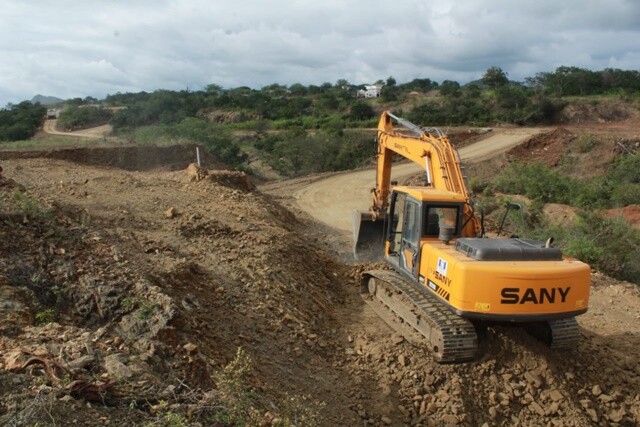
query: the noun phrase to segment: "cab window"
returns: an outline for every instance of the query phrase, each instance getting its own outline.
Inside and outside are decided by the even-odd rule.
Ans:
[[[419,227],[420,223],[420,206],[418,203],[411,200],[407,200],[405,211],[405,223],[403,233],[403,240],[414,247],[418,246],[420,235]]]
[[[458,224],[459,206],[448,206],[428,205],[425,217],[425,223],[423,229],[423,236],[436,237],[439,235],[441,227],[449,227],[453,229],[453,235],[458,235]]]

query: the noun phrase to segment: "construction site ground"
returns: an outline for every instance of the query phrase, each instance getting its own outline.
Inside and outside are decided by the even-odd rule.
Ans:
[[[350,209],[339,197],[356,189],[367,197],[371,171],[313,176],[255,187],[243,173],[218,171],[214,159],[204,159],[211,172],[188,166],[194,147],[168,148],[145,147],[142,153],[125,147],[102,147],[31,152],[0,151],[4,177],[0,184],[0,425],[169,425],[174,416],[190,425],[225,424],[215,413],[233,414],[246,399],[258,410],[249,424],[271,425],[288,418],[300,425],[381,425],[539,426],[637,425],[640,421],[640,288],[594,272],[589,312],[578,319],[584,336],[577,349],[553,352],[515,326],[490,326],[482,337],[480,359],[466,364],[442,365],[435,363],[425,345],[409,341],[382,321],[360,297],[357,276],[372,265],[354,263],[351,257]],[[508,144],[496,151],[472,154],[473,141],[461,151],[472,173],[487,176],[512,155],[524,159],[563,149],[562,129],[537,129],[517,142],[515,152]],[[251,360],[241,387],[229,390],[222,376],[241,348]],[[594,167],[617,148],[614,138],[590,158]],[[619,138],[637,138],[635,123],[616,124]],[[573,133],[598,131],[600,125],[566,128]],[[348,210],[346,223],[340,210]]]

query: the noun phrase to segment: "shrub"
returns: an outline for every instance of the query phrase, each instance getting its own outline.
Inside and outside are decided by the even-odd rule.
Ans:
[[[611,179],[617,182],[640,184],[640,154],[636,154],[621,158],[616,162],[612,164],[608,174]]]
[[[41,123],[46,112],[46,108],[39,104],[33,104],[27,100],[16,105],[10,105],[6,108],[0,110],[0,141],[13,141],[24,140],[32,137],[37,131]]]
[[[578,137],[577,142],[577,148],[578,152],[582,153],[586,153],[591,151],[597,144],[597,139],[593,135],[589,134],[583,134]]]
[[[574,223],[569,226],[558,226],[543,224],[534,229],[531,237],[543,240],[553,235],[557,246],[561,248],[565,254],[574,257],[615,278],[640,284],[640,231],[621,218],[604,218],[595,213],[583,211],[579,212]]]
[[[328,128],[313,134],[307,132],[301,128],[295,128],[287,132],[260,138],[253,142],[254,147],[262,151],[262,155],[266,158],[268,164],[281,174],[287,176],[295,176],[320,172],[352,169],[363,165],[373,157],[373,143],[371,135],[362,132],[344,131],[339,127],[340,122],[327,121],[324,126]],[[331,124],[338,127],[332,129]]]
[[[636,204],[640,203],[640,184],[628,183],[619,183],[613,187],[610,196],[611,203],[611,207],[622,207],[627,206],[632,204]]]
[[[524,164],[516,162],[510,165],[494,179],[493,184],[496,190],[511,194],[520,194],[544,203],[570,203],[572,198],[572,192],[577,184],[574,180],[562,175],[539,163]]]
[[[251,368],[251,359],[241,347],[238,347],[235,358],[219,372],[214,375],[214,379],[221,398],[221,409],[214,415],[214,420],[228,425],[255,425],[258,421],[259,414],[257,410],[253,405],[254,395],[249,388],[246,382],[246,378]]]
[[[52,218],[52,213],[43,207],[40,201],[29,195],[20,191],[21,190],[15,190],[13,193],[13,198],[17,209],[25,214],[37,219],[46,220]]]
[[[370,105],[363,101],[356,101],[351,107],[349,117],[350,119],[360,121],[369,119],[375,117],[375,111]]]
[[[55,312],[54,310],[49,308],[42,311],[37,312],[35,316],[35,324],[39,326],[43,326],[48,324],[54,322],[55,318]]]
[[[75,130],[106,124],[111,119],[113,115],[112,111],[101,107],[96,107],[90,106],[88,107],[72,107],[65,110],[60,113],[57,123],[57,126],[62,129],[69,130]]]
[[[489,187],[489,183],[487,182],[474,177],[469,180],[469,187],[472,193],[477,194],[481,194]]]
[[[233,360],[220,371],[214,374],[219,400],[213,419],[216,424],[241,426],[248,425],[264,425],[264,418],[258,408],[258,396],[251,388],[247,381],[252,368],[252,360],[245,350],[239,347]],[[319,425],[319,417],[318,410],[324,405],[312,400],[307,396],[290,395],[286,394],[281,402],[270,402],[270,410],[277,410],[281,415],[273,419],[271,425],[287,427],[300,426],[307,426],[311,427]]]

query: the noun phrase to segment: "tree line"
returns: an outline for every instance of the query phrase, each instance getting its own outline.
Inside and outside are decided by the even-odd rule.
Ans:
[[[402,112],[412,121],[434,125],[487,125],[498,122],[525,125],[552,124],[558,111],[567,103],[562,97],[607,94],[629,96],[640,92],[640,72],[633,70],[606,69],[601,71],[593,71],[581,68],[561,66],[553,72],[538,73],[522,82],[512,82],[500,67],[490,67],[479,80],[464,85],[448,79],[440,83],[427,78],[417,79],[400,84],[392,77],[375,82],[381,88],[379,100],[364,100],[356,97],[357,90],[365,86],[352,84],[343,78],[334,84],[328,83],[307,86],[297,83],[289,86],[274,84],[256,90],[245,86],[228,89],[212,84],[202,91],[164,91],[118,94],[106,96],[105,102],[114,105],[121,105],[129,107],[117,113],[111,121],[115,128],[129,128],[159,123],[164,124],[177,123],[187,117],[196,117],[199,112],[210,110],[237,111],[232,122],[253,124],[257,121],[269,121],[274,128],[293,128],[298,126],[320,128],[329,121],[338,122],[345,127],[360,127],[375,121],[376,109],[388,108],[407,101],[417,94],[434,93],[438,95],[414,105],[407,111]]]
[[[437,82],[427,78],[414,79],[409,82],[399,83],[392,77],[375,82],[381,89],[379,99],[362,99],[356,97],[357,90],[365,87],[340,79],[335,84],[305,85],[298,83],[290,85],[272,84],[256,90],[245,86],[227,89],[213,83],[199,91],[181,91],[159,90],[151,92],[109,94],[102,102],[92,97],[69,99],[59,118],[59,125],[69,130],[107,122],[112,124],[116,132],[123,132],[145,126],[178,124],[189,118],[207,119],[207,111],[234,112],[221,119],[224,124],[237,128],[252,129],[266,126],[272,129],[293,129],[298,128],[331,130],[375,126],[377,111],[384,109],[394,109],[395,104],[412,105],[405,111],[396,111],[415,123],[440,126],[457,125],[472,125],[483,126],[499,123],[510,123],[522,125],[553,124],[557,114],[566,104],[566,97],[601,95],[636,96],[640,91],[640,71],[613,69],[594,71],[577,67],[562,66],[551,72],[541,72],[520,82],[511,81],[502,69],[494,66],[487,69],[481,79],[464,85],[452,80]],[[44,115],[44,107],[25,102],[0,110],[0,140],[27,139],[35,133]],[[90,105],[96,104],[127,107],[115,113]],[[415,98],[420,94],[433,94],[434,96]]]

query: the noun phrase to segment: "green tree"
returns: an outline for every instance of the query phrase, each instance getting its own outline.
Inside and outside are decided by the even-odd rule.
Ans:
[[[356,101],[351,107],[350,111],[349,118],[353,120],[357,120],[361,121],[369,119],[375,116],[375,112],[373,108],[367,103],[363,101]]]
[[[494,88],[502,87],[508,84],[509,82],[507,75],[500,67],[493,66],[488,68],[482,77],[482,81],[487,87]]]
[[[602,79],[602,74],[578,67],[560,66],[552,73],[545,72],[537,74],[535,78],[528,80],[528,83],[541,87],[547,92],[559,96],[569,96],[595,94],[603,92]]]
[[[294,96],[303,96],[307,95],[308,91],[306,87],[303,85],[299,83],[293,83],[289,88],[290,94]]]
[[[393,84],[394,85],[387,85],[383,86],[380,95],[383,101],[388,102],[397,101],[401,93],[401,89],[397,85]]]
[[[220,85],[212,83],[207,85],[205,91],[209,94],[216,96],[220,95],[223,91],[222,87]]]
[[[447,96],[456,97],[461,95],[461,86],[457,81],[446,80],[441,83],[440,87],[440,92],[443,96]]]
[[[409,91],[413,91],[426,92],[433,89],[437,88],[438,86],[437,82],[434,82],[427,78],[422,79],[414,79],[410,82],[399,85],[403,90]]]
[[[338,79],[335,85],[336,88],[342,89],[346,89],[350,88],[351,84],[345,79]]]
[[[38,103],[34,104],[28,101],[24,101],[16,105],[10,104],[4,109],[0,109],[0,141],[12,141],[28,139],[32,137],[37,131],[44,118],[46,112],[46,108]]]

